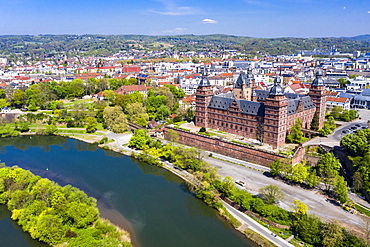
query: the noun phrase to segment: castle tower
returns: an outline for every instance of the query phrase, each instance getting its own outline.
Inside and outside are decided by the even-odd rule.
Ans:
[[[309,94],[316,107],[316,111],[318,115],[319,120],[319,124],[318,129],[322,128],[324,125],[326,110],[326,92],[324,82],[322,78],[322,74],[321,71],[317,71],[319,72],[316,72],[316,78],[313,80]]]
[[[281,81],[279,77],[274,78],[274,85],[271,89],[265,103],[264,131],[264,142],[271,145],[274,149],[284,144],[286,139],[286,135],[287,115],[287,105],[288,107],[287,99],[281,86]]]
[[[214,94],[212,87],[206,75],[203,72],[202,77],[202,78],[198,87],[195,95],[196,97],[196,106],[195,121],[195,125],[201,127],[203,127],[207,128],[208,126],[208,111],[207,109],[211,99]]]
[[[242,70],[235,83],[233,91],[234,94],[236,99],[244,99],[250,101],[251,101],[252,97],[252,85],[254,82],[254,78],[252,74],[248,70],[248,74],[245,74]]]

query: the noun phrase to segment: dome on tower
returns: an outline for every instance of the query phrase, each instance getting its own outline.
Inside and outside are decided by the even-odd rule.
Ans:
[[[202,73],[202,78],[199,84],[199,86],[211,86],[210,81],[208,79],[207,75],[204,73]]]
[[[269,95],[280,96],[284,95],[284,91],[282,87],[281,86],[281,79],[279,77],[275,77],[274,81],[274,85],[270,90]]]
[[[316,73],[316,77],[313,81],[311,85],[314,86],[325,86],[324,82],[322,78],[322,73],[321,71],[317,71]]]

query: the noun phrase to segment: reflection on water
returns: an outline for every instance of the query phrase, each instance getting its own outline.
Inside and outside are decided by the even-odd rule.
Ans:
[[[1,237],[0,242],[0,246],[9,247],[22,247],[26,246],[33,247],[47,247],[48,245],[37,241],[31,238],[29,234],[24,232],[23,231],[20,226],[10,219],[11,214],[9,210],[7,209],[5,205],[0,205],[0,235]]]
[[[206,205],[185,188],[184,183],[178,177],[163,169],[140,162],[118,153],[97,148],[96,145],[84,143],[76,140],[58,137],[38,137],[34,136],[32,140],[28,137],[8,138],[6,142],[0,139],[0,159],[8,165],[18,164],[21,168],[26,168],[38,175],[49,178],[63,185],[70,184],[84,190],[87,194],[96,198],[103,217],[109,218],[112,222],[129,230],[133,236],[135,246],[146,247],[212,247],[219,247],[230,246],[234,247],[255,246],[223,220],[218,217],[217,212]],[[0,238],[3,234],[0,230]]]

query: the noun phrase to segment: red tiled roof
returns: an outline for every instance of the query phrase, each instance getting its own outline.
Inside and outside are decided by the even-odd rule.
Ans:
[[[341,97],[327,97],[326,101],[327,100],[328,101],[342,103],[346,103],[348,99],[349,98]]]
[[[330,91],[326,91],[326,95],[329,96],[336,96],[340,93],[336,92]]]

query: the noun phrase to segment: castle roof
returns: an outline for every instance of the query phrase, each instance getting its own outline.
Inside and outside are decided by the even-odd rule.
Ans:
[[[234,100],[234,95],[231,93],[225,93],[227,94],[222,94],[215,96],[212,97],[208,107],[218,109],[225,110],[229,108]]]
[[[241,99],[242,100],[236,100],[240,110],[244,113],[252,115],[264,116],[264,104],[260,103],[261,102],[249,101],[245,100]]]
[[[312,100],[310,96],[298,95],[298,97],[294,98],[288,98],[287,116],[288,115],[290,115],[296,113],[300,103],[300,101],[303,105],[304,110],[315,108],[315,105]]]

